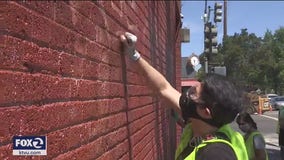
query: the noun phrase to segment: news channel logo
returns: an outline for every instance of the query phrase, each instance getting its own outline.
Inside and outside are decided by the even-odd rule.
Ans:
[[[36,156],[47,155],[47,140],[46,136],[14,136],[13,139],[13,155],[24,156],[30,155],[31,156]]]

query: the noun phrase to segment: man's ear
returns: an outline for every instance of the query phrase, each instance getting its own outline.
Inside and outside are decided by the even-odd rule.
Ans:
[[[212,118],[210,109],[207,107],[197,107],[197,111],[199,114],[201,116],[206,119],[208,119]]]

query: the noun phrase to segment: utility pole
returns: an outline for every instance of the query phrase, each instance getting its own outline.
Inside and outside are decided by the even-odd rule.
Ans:
[[[204,22],[204,31],[206,30],[206,24],[208,23],[209,17],[208,19],[207,8],[207,0],[205,0],[204,14],[203,18]],[[204,63],[205,67],[204,65],[205,71],[206,75],[208,72],[208,59],[206,54],[205,53]],[[204,42],[204,52],[205,52],[206,45]],[[206,37],[206,35],[204,32],[204,41],[205,41]]]
[[[224,37],[228,36],[227,35],[227,0],[224,0],[224,14],[223,29],[223,39],[224,41]]]
[[[205,3],[204,14],[207,14],[207,0],[205,0]]]
[[[208,69],[209,63],[208,61],[212,61],[211,58],[213,55],[218,53],[217,44],[218,46],[217,37],[217,23],[222,21],[222,4],[216,2],[213,9],[209,6],[207,11],[207,0],[205,0],[205,7],[203,19],[204,21],[204,52],[205,62],[204,64],[205,70],[206,75],[209,71]],[[210,12],[213,10],[214,10],[214,15],[213,20],[214,18],[214,25],[210,20]]]

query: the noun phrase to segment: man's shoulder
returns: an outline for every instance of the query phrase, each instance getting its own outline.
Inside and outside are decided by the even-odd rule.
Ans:
[[[253,139],[254,147],[257,149],[265,149],[265,141],[262,135],[261,134],[257,134],[255,135],[254,135]]]
[[[211,143],[207,145],[198,151],[196,158],[198,160],[237,160],[237,158],[233,149],[231,146],[225,143],[221,142],[217,142],[215,143]]]

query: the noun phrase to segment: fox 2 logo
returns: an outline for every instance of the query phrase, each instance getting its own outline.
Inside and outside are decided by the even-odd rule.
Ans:
[[[41,150],[46,149],[46,136],[14,136],[13,139],[13,149],[23,149],[21,150],[28,149],[37,150],[37,149]]]

